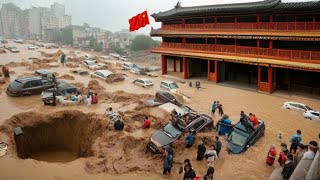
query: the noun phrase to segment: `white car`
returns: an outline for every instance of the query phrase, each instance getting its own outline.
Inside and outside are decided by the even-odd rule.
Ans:
[[[87,54],[86,53],[84,57],[88,60],[93,60],[97,58],[93,55]]]
[[[28,46],[28,49],[31,50],[36,50],[38,48],[34,46]]]
[[[122,69],[127,70],[129,70],[133,68],[134,67],[138,67],[136,65],[130,62],[125,62],[124,64],[123,62]]]
[[[121,56],[121,60],[124,61],[129,61],[129,58],[127,56],[123,56],[122,58]]]
[[[295,102],[286,102],[284,103],[282,108],[292,110],[290,109],[297,111],[304,112],[308,111],[313,110],[313,109],[304,104]]]
[[[320,112],[318,112],[311,110],[312,111],[307,111],[303,113],[304,118],[311,120],[319,120],[320,122]]]
[[[10,52],[15,53],[19,53],[20,51],[18,48],[14,47],[9,47],[8,50],[9,48]]]
[[[96,70],[101,68],[103,66],[100,64],[98,64],[93,61],[89,60],[86,60],[82,61],[82,64],[88,68],[92,70]]]
[[[111,57],[109,56],[100,56],[100,59],[109,60],[111,60]]]
[[[171,81],[162,81],[160,84],[160,88],[163,88],[174,92],[178,92],[179,87],[175,82]]]
[[[133,83],[141,86],[145,88],[145,87],[152,86],[153,86],[153,84],[151,80],[142,78],[139,78],[135,80],[134,79]]]
[[[112,82],[123,81],[125,79],[122,74],[121,76],[120,76],[108,70],[98,70],[96,71],[92,74],[91,75],[92,78],[98,78],[108,82]]]

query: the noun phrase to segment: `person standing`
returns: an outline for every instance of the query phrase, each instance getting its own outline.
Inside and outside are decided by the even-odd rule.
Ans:
[[[151,124],[148,116],[145,116],[144,124],[143,125],[143,129],[150,128],[150,124]]]
[[[189,164],[186,164],[184,168],[185,168],[185,172],[183,178],[183,180],[192,180],[196,177],[196,173],[195,172],[192,168],[192,167],[191,163],[187,163]]]
[[[165,149],[164,165],[164,169],[163,174],[171,173],[172,164],[173,156],[173,155],[169,153],[168,149]]]
[[[214,172],[215,171],[213,167],[208,167],[206,175],[200,180],[213,180],[213,176]]]
[[[215,136],[215,141],[216,139],[215,143],[214,143],[217,154],[219,157],[220,150],[221,152],[222,144],[218,136]]]
[[[297,130],[297,133],[292,136],[290,140],[290,143],[293,143],[295,138],[299,139],[298,140],[297,144],[298,143],[299,145],[302,141],[302,139],[301,130]]]
[[[222,104],[220,104],[219,107],[219,114],[221,117],[224,113],[222,106]]]
[[[63,53],[60,58],[60,61],[63,67],[65,64],[65,57],[66,57],[64,53]]]
[[[293,162],[293,156],[292,154],[288,154],[287,157],[288,158],[285,163],[284,167],[281,174],[282,174],[284,180],[285,179],[289,179],[293,172],[294,172],[295,166]]]
[[[295,165],[296,166],[297,166],[301,160],[304,154],[304,153],[303,149],[304,151],[304,146],[303,144],[299,144],[297,147],[297,148],[294,158],[293,157],[293,161]]]
[[[98,100],[97,93],[93,93],[92,98],[92,104],[97,104],[98,102]]]
[[[315,141],[310,141],[308,146],[309,148],[307,152],[305,152],[302,159],[313,160],[315,156],[315,155],[319,148],[318,147],[318,143]]]
[[[190,131],[188,136],[186,138],[186,147],[188,148],[192,147],[192,146],[194,142],[195,137],[194,136],[194,131]]]
[[[6,76],[6,67],[4,65],[2,68],[2,73],[5,78]]]
[[[287,145],[285,143],[281,143],[281,151],[279,155],[278,161],[280,165],[281,166],[283,167],[284,166],[287,159],[287,154],[288,156],[289,152],[287,148]]]
[[[276,151],[276,147],[273,143],[270,148],[266,159],[266,163],[271,166],[273,165],[276,157],[277,152]]]
[[[198,160],[203,160],[205,152],[206,152],[206,146],[205,148],[204,140],[201,140],[199,144],[198,144],[197,159]]]
[[[207,157],[208,166],[214,167],[214,162],[218,157],[216,150],[214,145],[212,145],[210,151],[209,149],[205,155],[206,159]]]
[[[214,116],[215,114],[215,112],[217,108],[217,104],[215,100],[214,103],[212,105],[212,110],[211,111]]]

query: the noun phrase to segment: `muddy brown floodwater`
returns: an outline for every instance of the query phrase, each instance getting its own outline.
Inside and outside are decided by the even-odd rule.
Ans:
[[[76,84],[84,91],[91,89],[98,92],[99,101],[98,105],[63,106],[59,105],[55,107],[44,106],[39,96],[13,98],[6,95],[5,91],[9,82],[0,86],[0,140],[9,143],[7,156],[0,157],[0,180],[49,179],[57,180],[68,179],[72,180],[93,179],[179,179],[178,172],[180,163],[186,158],[190,158],[193,166],[198,175],[204,175],[207,168],[206,161],[196,161],[196,146],[190,149],[184,149],[184,137],[173,144],[175,154],[172,175],[162,176],[162,158],[158,155],[152,155],[146,151],[146,145],[151,134],[169,121],[165,115],[161,118],[151,117],[152,128],[145,130],[141,129],[144,115],[148,115],[152,109],[144,106],[143,102],[160,89],[158,84],[165,79],[172,79],[171,76],[148,77],[155,85],[149,88],[143,88],[130,83],[139,76],[129,73],[109,64],[107,68],[119,73],[124,73],[128,75],[125,81],[110,84],[98,79],[91,80],[90,76],[81,76],[70,72],[71,69],[85,69],[77,61],[70,67],[53,67],[45,62],[36,63],[37,67],[44,67],[64,78],[68,82]],[[181,92],[191,97],[186,104],[197,111],[210,115],[211,104],[215,100],[219,100],[223,105],[225,113],[229,115],[234,123],[238,122],[240,110],[244,110],[247,113],[254,113],[267,124],[265,134],[256,144],[240,155],[230,155],[224,150],[215,164],[215,179],[243,179],[248,180],[267,179],[274,167],[270,167],[265,164],[266,154],[271,144],[276,144],[279,153],[281,142],[289,143],[289,138],[298,129],[302,130],[303,144],[316,139],[320,128],[320,121],[310,121],[303,118],[302,114],[280,108],[285,101],[295,101],[304,103],[317,110],[320,109],[319,100],[295,96],[290,96],[284,93],[263,94],[250,90],[242,90],[222,84],[212,84],[204,81],[200,90],[188,87],[187,84],[178,83]],[[16,45],[22,52],[17,54],[7,53],[0,54],[0,64],[6,64],[12,61],[18,63],[31,57],[45,58],[37,51],[29,51],[26,44],[22,45]],[[124,132],[114,132],[112,125],[104,115],[104,110],[109,107],[113,107],[114,111],[118,111],[123,115],[126,126]],[[34,68],[32,64],[19,64],[19,66],[8,67],[15,72],[10,80],[20,76],[33,74]],[[12,135],[12,129],[17,126],[21,126],[25,131],[25,139],[15,140]],[[198,133],[195,144],[202,138],[206,138],[208,148],[217,132]],[[56,53],[57,49],[48,50],[41,48],[40,50],[49,53]],[[226,147],[226,137],[220,136],[224,147]],[[219,118],[216,114],[213,118],[216,123]],[[144,58],[142,65],[149,64]],[[71,49],[61,51],[68,53]],[[277,138],[281,132],[282,139]],[[158,64],[152,61],[152,65]],[[81,52],[80,56],[85,53]]]

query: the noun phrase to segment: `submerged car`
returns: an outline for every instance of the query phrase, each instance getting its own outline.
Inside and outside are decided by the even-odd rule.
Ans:
[[[25,77],[16,79],[12,82],[9,85],[6,92],[8,96],[28,96],[40,94],[42,93],[42,91],[49,89],[54,87],[54,83],[51,81],[42,77],[38,77],[40,76],[36,77]]]
[[[282,108],[290,110],[293,110],[303,112],[309,111],[313,110],[313,109],[306,105],[301,103],[293,102],[286,102],[284,103]]]
[[[179,87],[175,82],[171,81],[166,80],[168,81],[162,81],[160,84],[160,88],[166,89],[174,92],[178,92]]]
[[[183,133],[183,132],[192,131],[198,132],[203,130],[206,128],[213,128],[213,120],[209,116],[202,114],[198,114],[193,112],[191,113],[187,113],[181,116],[177,115],[172,115],[172,116],[169,123],[161,129],[152,134],[149,141],[148,145],[148,149],[155,153],[161,152],[162,150],[175,141],[180,138]]]
[[[146,71],[142,68],[138,67],[133,67],[128,71],[134,74],[142,75],[146,75]]]
[[[151,80],[142,78],[137,78],[139,79],[135,79],[133,82],[133,83],[138,85],[144,87],[144,88],[149,86],[153,86],[153,84]]]
[[[133,68],[134,67],[138,67],[136,65],[130,62],[125,62],[124,64],[123,62],[122,69],[125,70],[129,70]]]
[[[9,47],[8,50],[13,53],[19,53],[20,51],[18,48],[14,47]]]
[[[48,105],[53,103],[54,99],[56,96],[60,96],[70,94],[77,94],[78,91],[79,93],[79,88],[74,85],[68,83],[64,81],[59,80],[57,83],[57,88],[52,88],[42,92],[41,94],[41,98],[44,103],[44,105]]]
[[[90,73],[86,70],[74,69],[70,70],[70,72],[81,75],[87,75]]]
[[[303,115],[305,118],[306,119],[312,120],[316,120],[320,121],[320,112],[315,111],[311,110],[304,112]]]
[[[233,130],[229,136],[227,141],[228,141],[229,148],[231,153],[235,154],[239,154],[242,152],[246,151],[249,147],[253,145],[264,135],[265,129],[265,125],[264,121],[260,120],[258,121],[259,123],[256,129],[252,130],[250,130],[250,129],[246,123],[242,120],[239,121],[239,122],[234,125]]]
[[[36,69],[35,74],[46,78],[51,77],[49,76],[53,74],[53,73],[47,70],[41,69],[43,70],[37,70]]]
[[[95,63],[94,61],[89,60],[86,60],[82,61],[82,64],[86,67],[92,70],[96,70],[102,68],[102,65],[100,64]]]
[[[91,75],[92,78],[98,78],[103,80],[109,83],[114,82],[122,81],[126,79],[124,78],[123,74],[116,74],[108,70],[98,70],[96,71],[92,74]]]

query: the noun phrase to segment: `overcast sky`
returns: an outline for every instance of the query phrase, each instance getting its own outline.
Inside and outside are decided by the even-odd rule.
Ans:
[[[105,29],[116,31],[129,28],[128,20],[133,16],[147,9],[149,14],[150,15],[161,11],[165,11],[173,8],[176,4],[178,0],[0,0],[0,4],[10,2],[14,3],[23,9],[33,6],[37,7],[41,6],[48,7],[51,3],[58,2],[66,5],[66,13],[72,16],[72,23],[76,25],[82,25],[85,21],[91,26],[99,27]],[[180,0],[182,6],[186,6],[207,5],[211,4],[232,3],[252,2],[260,0],[223,0],[225,1],[217,0]],[[151,27],[149,25],[136,32],[140,33],[149,34],[150,30],[150,27],[159,28],[161,24],[155,23],[153,18],[149,16]],[[286,2],[311,1],[313,0],[283,0]]]

